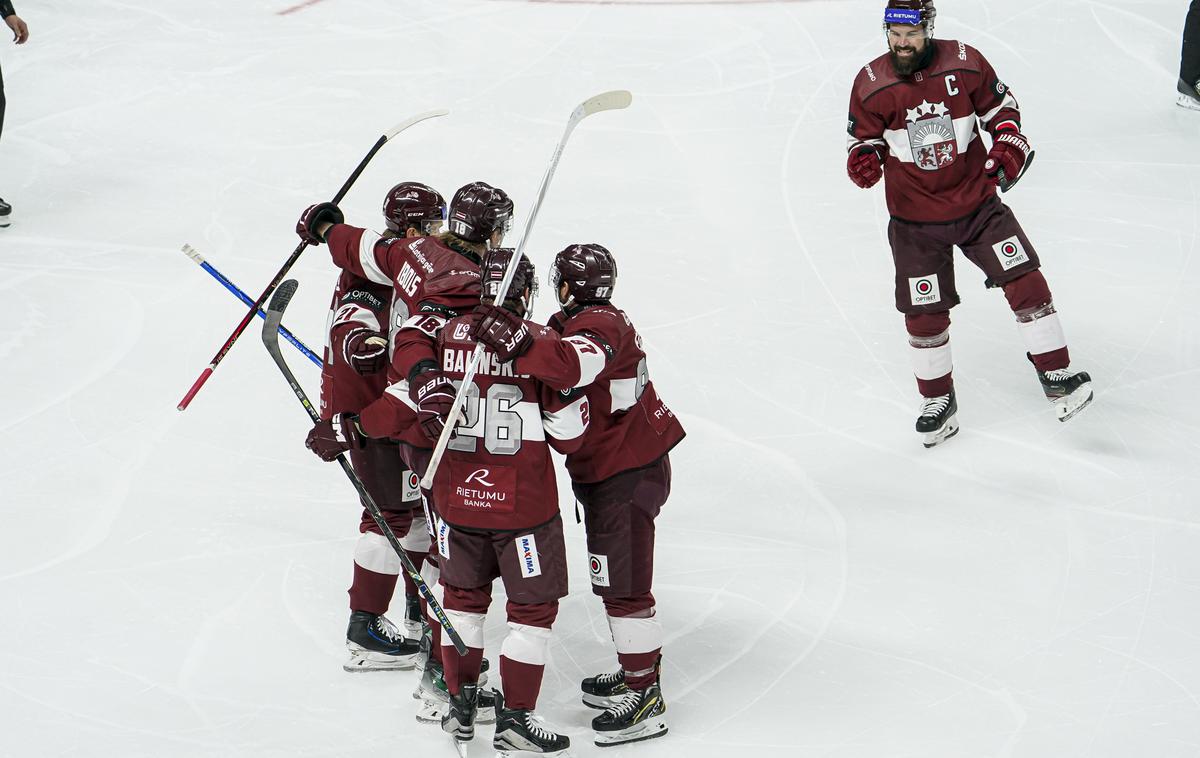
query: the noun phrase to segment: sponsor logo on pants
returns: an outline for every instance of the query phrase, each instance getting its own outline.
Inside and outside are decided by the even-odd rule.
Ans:
[[[439,555],[449,560],[449,544],[450,528],[447,523],[439,519],[437,530],[437,543]]]
[[[592,584],[597,586],[606,587],[610,586],[607,556],[595,554],[589,554],[589,567]]]
[[[420,479],[415,472],[408,470],[404,470],[404,482],[402,496],[402,502],[416,501],[421,497],[420,484]]]
[[[926,305],[941,302],[939,283],[936,274],[922,277],[912,277],[908,278],[912,305]]]
[[[540,563],[534,534],[516,537],[516,546],[523,578],[530,578],[542,575]]]
[[[1026,252],[1017,237],[1013,236],[993,245],[993,249],[1003,269],[1007,271],[1030,260]]]

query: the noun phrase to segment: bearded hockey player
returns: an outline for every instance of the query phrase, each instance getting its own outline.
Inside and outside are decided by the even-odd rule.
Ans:
[[[465,412],[434,479],[433,490],[438,507],[437,541],[441,559],[446,611],[470,650],[464,657],[445,642],[442,651],[450,703],[442,728],[462,742],[473,738],[485,620],[494,579],[501,578],[507,595],[508,634],[501,646],[500,665],[503,693],[496,693],[494,748],[502,755],[558,755],[569,747],[569,738],[545,728],[534,715],[559,599],[568,594],[565,550],[551,447],[569,454],[587,429],[589,414],[587,397],[567,398],[535,379],[519,373],[487,349],[467,390]],[[450,319],[436,332],[441,369],[450,380],[461,380],[477,343],[469,336],[477,314]],[[533,265],[522,255],[501,306],[528,330],[542,331],[546,328],[524,320],[536,288]],[[482,264],[483,296],[494,301],[514,251],[502,248],[487,252]]]
[[[324,458],[323,436],[333,433],[332,420],[336,414],[356,414],[380,396],[386,386],[388,333],[392,287],[342,271],[331,304],[322,372],[320,423],[310,434],[306,444]],[[343,668],[353,672],[412,668],[419,650],[417,639],[421,634],[422,611],[415,585],[406,573],[405,637],[385,616],[401,572],[401,561],[364,506],[354,558],[353,581],[349,590],[351,613],[347,636],[350,659]],[[397,441],[367,437],[360,448],[348,449],[352,464],[410,558],[418,568],[431,546],[416,475],[402,464]],[[383,213],[387,229],[382,239],[413,239],[439,230],[445,215],[445,203],[440,194],[426,185],[405,181],[390,189],[384,200]],[[331,458],[343,448],[336,446]]]
[[[1002,288],[1046,397],[1054,404],[1059,421],[1069,420],[1093,399],[1089,374],[1071,369],[1066,339],[1037,254],[1011,210],[999,200],[995,187],[1007,192],[1024,175],[1034,155],[1021,129],[1021,116],[1016,99],[980,52],[962,42],[933,39],[935,8],[931,0],[888,0],[883,25],[889,51],[867,64],[856,77],[850,99],[847,173],[857,186],[868,189],[884,177],[890,217],[889,240],[894,259],[896,308],[905,314],[912,365],[923,401],[915,427],[929,448],[954,435],[958,430],[949,333],[951,308],[959,302],[954,279],[953,245],[985,273],[988,287]],[[991,135],[992,148],[985,151],[980,127]]]
[[[380,397],[357,414],[336,414],[330,426],[313,430],[322,436],[332,459],[339,451],[359,446],[365,438],[389,437],[399,441],[402,460],[421,478],[453,402],[455,389],[435,359],[434,334],[451,318],[470,311],[480,302],[480,258],[488,249],[498,246],[511,226],[514,204],[504,191],[479,181],[458,188],[449,206],[449,230],[417,238],[391,239],[345,224],[340,208],[328,202],[309,207],[296,227],[302,238],[328,242],[331,256],[337,266],[367,280],[392,287],[388,382]],[[424,701],[417,720],[440,720],[447,698],[442,678],[440,624],[428,618],[431,635],[430,658],[416,695]],[[431,549],[423,576],[436,595],[439,591],[437,551]],[[490,719],[490,694],[480,693],[486,707],[479,720]],[[430,493],[425,493],[431,520],[438,507]]]
[[[532,375],[559,391],[564,400],[587,398],[591,414],[589,429],[578,449],[565,457],[574,493],[584,508],[592,589],[603,601],[621,669],[582,680],[583,703],[605,711],[592,720],[596,745],[606,746],[658,737],[667,732],[665,703],[660,688],[660,655],[663,637],[652,593],[655,519],[670,493],[671,475],[669,452],[686,434],[678,420],[659,397],[650,379],[641,339],[627,315],[610,303],[618,276],[614,256],[599,244],[574,244],[557,253],[550,276],[560,310],[549,321],[550,331],[536,332],[503,310],[484,306],[471,334],[497,352],[500,361],[512,360],[517,373]]]

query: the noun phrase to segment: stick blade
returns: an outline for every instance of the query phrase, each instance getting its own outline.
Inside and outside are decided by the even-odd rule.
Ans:
[[[416,115],[397,125],[383,134],[385,141],[390,140],[400,133],[417,123],[429,119],[448,115],[450,111],[446,109],[437,109]]]
[[[272,296],[268,309],[270,311],[281,313],[286,309],[290,301],[298,289],[298,281],[294,279],[288,279],[281,283]]]
[[[612,90],[594,96],[583,102],[577,110],[584,116],[603,111],[628,108],[632,101],[632,94],[627,90]]]

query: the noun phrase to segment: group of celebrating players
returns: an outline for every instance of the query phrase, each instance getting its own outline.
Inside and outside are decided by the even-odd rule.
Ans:
[[[403,181],[388,192],[383,208],[385,234],[349,225],[336,205],[326,202],[306,208],[296,227],[302,240],[327,247],[341,273],[331,304],[322,378],[321,419],[308,435],[307,446],[327,462],[345,451],[406,552],[437,596],[468,651],[461,655],[424,608],[407,573],[403,632],[385,619],[402,561],[365,511],[356,548],[347,640],[350,671],[421,668],[419,721],[435,722],[461,742],[473,739],[475,724],[495,721],[494,747],[503,754],[560,754],[570,743],[534,716],[558,602],[567,594],[567,565],[551,448],[563,454],[575,497],[583,507],[592,589],[603,601],[620,669],[582,680],[582,702],[603,711],[592,721],[596,744],[605,746],[658,737],[667,731],[660,677],[662,635],[651,590],[656,519],[672,484],[669,453],[685,433],[650,381],[640,337],[627,316],[611,303],[618,274],[614,256],[599,244],[570,244],[556,255],[548,279],[558,308],[544,326],[530,320],[538,287],[532,262],[501,245],[510,227],[514,205],[504,191],[478,181],[459,188],[449,204],[429,185]],[[932,0],[887,0],[883,25],[889,51],[862,68],[851,91],[847,172],[855,184],[867,189],[885,177],[898,309],[904,314],[921,403],[916,428],[929,448],[958,432],[949,337],[949,310],[958,303],[951,253],[956,245],[1007,298],[1042,389],[1064,422],[1091,403],[1090,376],[1070,368],[1066,340],[1035,250],[996,188],[1007,191],[1023,176],[1035,155],[1023,133],[1018,102],[981,53],[961,42],[932,39],[936,12]],[[484,621],[496,577],[505,585],[509,631],[499,650],[500,690],[485,690]],[[464,389],[465,405],[430,490],[421,489],[436,441],[457,411],[455,397],[477,345],[484,349],[477,373]],[[507,291],[501,292],[508,266],[516,267]],[[980,127],[993,139],[985,152]]]
[[[382,235],[347,223],[337,205],[322,202],[304,210],[296,229],[309,244],[325,244],[341,273],[331,303],[322,375],[320,420],[308,434],[307,447],[327,462],[345,452],[407,554],[437,597],[468,651],[461,655],[426,611],[407,573],[405,620],[400,630],[385,617],[402,571],[399,557],[365,510],[356,547],[347,638],[349,671],[421,668],[419,721],[436,723],[463,743],[473,738],[476,723],[496,722],[493,745],[502,755],[557,754],[569,748],[569,738],[548,728],[535,712],[559,600],[567,594],[567,563],[551,448],[563,454],[575,497],[583,507],[592,589],[602,599],[621,668],[582,680],[582,702],[602,711],[592,722],[598,746],[655,738],[667,732],[659,675],[663,636],[652,593],[654,519],[670,494],[670,452],[685,432],[650,382],[642,341],[626,314],[611,304],[618,273],[614,255],[599,244],[569,244],[554,259],[549,278],[558,307],[545,326],[529,320],[538,286],[532,261],[501,245],[512,221],[513,203],[504,191],[479,181],[460,187],[448,205],[435,189],[416,182],[400,182],[388,192],[382,209],[387,229]],[[499,650],[500,690],[485,690],[484,627],[494,579],[504,582],[509,630]],[[464,391],[465,405],[429,491],[420,487],[476,345],[484,348],[477,372]],[[506,292],[500,292],[508,265],[517,267]]]

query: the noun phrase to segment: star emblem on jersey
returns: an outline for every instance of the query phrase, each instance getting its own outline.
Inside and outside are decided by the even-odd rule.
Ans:
[[[957,144],[953,120],[948,109],[943,102],[931,103],[924,99],[916,108],[906,110],[907,129],[914,162],[918,168],[927,171],[936,171],[955,162],[957,155]]]

